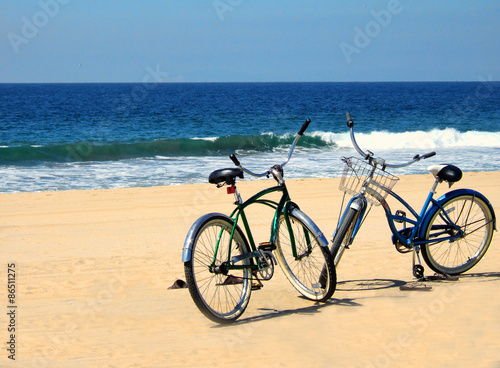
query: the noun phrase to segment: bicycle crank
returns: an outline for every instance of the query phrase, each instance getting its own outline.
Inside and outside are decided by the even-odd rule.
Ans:
[[[397,251],[401,253],[408,253],[412,251],[413,251],[413,247],[410,245],[403,243],[394,235],[392,235],[392,241]],[[399,232],[403,237],[408,238],[412,235],[413,228],[411,227],[400,230]]]
[[[260,253],[261,253],[261,257],[259,257],[258,262],[258,272],[262,280],[269,280],[273,277],[274,273],[274,265],[276,262],[271,252],[261,250]]]

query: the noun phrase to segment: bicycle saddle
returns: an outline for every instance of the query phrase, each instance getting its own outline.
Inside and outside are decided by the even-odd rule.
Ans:
[[[442,164],[440,165],[435,165],[428,167],[428,171],[430,171],[435,177],[450,183],[454,183],[459,181],[462,177],[462,170],[457,167],[453,165]]]
[[[237,177],[244,178],[243,171],[238,168],[228,168],[224,169],[220,169],[215,171],[210,174],[209,179],[209,183],[217,184],[217,186],[221,186],[225,184],[230,185],[234,185]]]

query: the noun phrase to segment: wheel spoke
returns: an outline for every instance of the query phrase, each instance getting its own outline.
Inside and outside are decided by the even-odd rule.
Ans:
[[[286,222],[282,216],[279,223],[276,242],[277,248],[277,258],[280,265],[286,276],[294,287],[303,295],[308,298],[314,300],[322,300],[329,297],[333,292],[335,287],[336,281],[333,264],[328,268],[329,272],[333,269],[327,276],[329,282],[333,282],[333,287],[330,283],[324,288],[317,287],[322,277],[322,273],[325,268],[326,256],[318,243],[317,236],[309,231],[309,230],[301,221],[294,217],[290,216],[291,229],[294,236],[297,258],[293,257],[291,237]],[[327,260],[331,262],[329,255]]]
[[[422,255],[430,267],[437,272],[452,274],[458,274],[466,271],[478,263],[485,253],[491,241],[493,233],[493,217],[487,205],[479,198],[474,195],[467,194],[451,198],[442,205],[442,209],[439,209],[431,220],[426,231],[426,239],[436,239],[435,243],[426,244],[422,248]]]
[[[247,252],[246,244],[239,228],[235,230],[233,239],[231,239],[232,224],[225,219],[217,217],[208,221],[196,234],[192,252],[192,260],[185,267],[190,293],[199,309],[209,318],[216,322],[225,323],[234,322],[244,311],[249,301],[251,290],[249,278],[251,278],[250,269],[234,270],[234,277],[243,278],[243,284],[223,284],[229,275],[220,271],[222,265],[228,261],[229,253],[232,256]],[[242,260],[243,264],[249,264],[249,260]],[[217,268],[215,272],[213,266]]]

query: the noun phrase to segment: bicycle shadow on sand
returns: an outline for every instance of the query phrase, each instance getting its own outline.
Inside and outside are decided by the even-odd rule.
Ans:
[[[330,306],[359,307],[364,306],[355,300],[360,298],[336,298],[335,297],[325,302],[317,302],[313,305],[301,308],[280,310],[272,308],[258,308],[258,310],[265,313],[258,315],[240,319],[235,323],[232,326],[258,322],[271,319],[284,317],[294,315],[313,315],[321,312],[322,309]],[[384,279],[366,279],[364,280],[351,280],[338,282],[336,291],[360,291],[375,290],[393,288],[398,288],[406,283],[405,281]],[[213,327],[218,328],[225,327],[224,325],[218,325]],[[299,298],[307,300],[305,297],[299,296]]]
[[[398,288],[408,283],[406,281],[389,279],[360,279],[358,280],[354,280],[338,281],[336,291],[360,291],[377,290],[394,288]]]
[[[345,291],[349,292],[356,291],[380,290],[384,289],[397,288],[413,283],[424,282],[431,285],[434,284],[450,282],[450,280],[442,279],[444,280],[436,279],[432,280],[423,278],[417,281],[409,282],[401,280],[383,279],[365,279],[341,281],[337,283],[336,291]],[[479,272],[475,273],[466,273],[458,275],[458,279],[451,281],[460,283],[460,281],[469,283],[470,282],[489,282],[500,281],[500,272]]]
[[[314,315],[320,313],[323,308],[334,306],[355,307],[360,307],[364,305],[356,301],[366,297],[350,298],[334,298],[324,302],[317,302],[310,306],[293,309],[289,309],[279,310],[271,308],[258,308],[258,310],[265,313],[240,319],[233,324],[213,326],[213,328],[221,328],[241,325],[294,315]],[[338,281],[337,285],[336,292],[343,292],[364,291],[398,288],[409,283],[407,281],[388,279],[359,279],[357,280]],[[468,282],[483,282],[500,281],[500,272],[484,272],[480,273],[460,274],[458,282],[462,279]],[[306,299],[300,295],[299,298]]]
[[[336,305],[339,306],[358,307],[363,305],[356,302],[354,298],[333,299],[324,302],[317,302],[313,305],[305,307],[293,309],[278,310],[273,308],[258,308],[259,311],[267,312],[267,313],[240,319],[235,323],[228,325],[218,325],[212,327],[214,328],[222,328],[230,326],[236,326],[263,321],[266,320],[283,317],[294,315],[313,315],[319,313],[322,308]]]
[[[479,272],[477,273],[468,273],[459,275],[459,279],[464,281],[471,282],[487,282],[500,281],[500,272]]]

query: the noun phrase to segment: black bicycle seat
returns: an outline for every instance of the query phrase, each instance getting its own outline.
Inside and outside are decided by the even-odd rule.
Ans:
[[[453,165],[443,164],[441,165],[437,165],[429,167],[429,171],[442,180],[452,183],[458,182],[462,177],[462,170],[457,167]]]
[[[236,177],[244,179],[243,171],[238,168],[227,168],[225,169],[220,169],[215,171],[210,174],[209,179],[209,183],[220,185],[226,184],[229,185],[234,185],[236,181]]]

